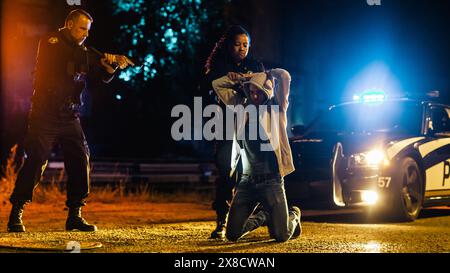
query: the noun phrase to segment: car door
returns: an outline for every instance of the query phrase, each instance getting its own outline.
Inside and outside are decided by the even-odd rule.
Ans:
[[[425,197],[427,199],[450,195],[450,108],[442,105],[431,105],[428,109],[426,122],[428,141],[419,146],[419,150],[422,156],[426,174]]]

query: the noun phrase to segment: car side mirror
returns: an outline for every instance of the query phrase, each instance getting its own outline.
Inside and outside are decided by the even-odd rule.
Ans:
[[[435,124],[433,127],[433,124],[429,120],[427,127],[427,134],[425,134],[429,137],[450,137],[450,128],[445,128],[449,126],[439,126],[439,124]],[[436,128],[432,128],[434,127],[438,127]]]
[[[427,126],[427,134],[425,134],[429,137],[434,137],[437,131],[436,132],[436,128],[434,128],[433,123],[430,121],[432,120],[428,121]]]

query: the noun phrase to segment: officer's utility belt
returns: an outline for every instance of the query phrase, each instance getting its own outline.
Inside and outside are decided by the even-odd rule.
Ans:
[[[64,99],[66,100],[55,98],[51,101],[45,101],[48,99],[44,99],[40,98],[40,99],[33,98],[32,100],[33,104],[33,108],[37,111],[54,112],[79,112],[81,107],[81,103],[76,103],[74,102],[70,99]]]

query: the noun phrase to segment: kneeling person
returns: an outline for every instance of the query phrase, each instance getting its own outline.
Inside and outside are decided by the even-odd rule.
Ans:
[[[227,240],[235,241],[256,228],[267,223],[271,238],[281,242],[300,236],[301,230],[300,220],[301,214],[299,208],[295,207],[288,208],[284,186],[283,177],[294,171],[292,155],[288,141],[286,129],[287,120],[286,113],[291,79],[289,73],[282,69],[274,69],[267,72],[256,73],[237,80],[233,80],[225,76],[213,81],[213,87],[221,100],[228,106],[234,106],[242,105],[246,107],[245,115],[238,115],[234,136],[231,176],[237,170],[240,179],[236,189],[236,193],[232,201],[226,231]],[[238,83],[242,83],[245,91],[245,96],[237,93],[231,88]],[[261,127],[258,132],[265,135],[252,140],[250,129]],[[256,207],[261,202],[266,213],[252,214]],[[252,116],[247,110],[253,107],[257,113]],[[276,126],[271,125],[267,126],[271,122],[277,122]],[[274,93],[274,84],[276,80],[276,87]],[[235,106],[233,110],[240,109]],[[238,170],[238,165],[243,167]]]

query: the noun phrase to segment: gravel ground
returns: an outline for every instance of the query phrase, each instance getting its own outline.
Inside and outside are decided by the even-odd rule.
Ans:
[[[24,252],[43,251],[42,248],[49,248],[48,251],[63,251],[69,241],[80,242],[83,247],[91,243],[102,243],[102,248],[85,251],[107,253],[136,253],[140,252],[153,253],[219,252],[234,253],[296,253],[311,252],[316,253],[415,252],[431,252],[435,253],[450,252],[450,208],[438,208],[425,210],[420,219],[412,223],[394,223],[368,224],[362,223],[360,215],[353,211],[348,212],[324,211],[303,211],[303,233],[300,238],[283,243],[276,243],[269,239],[266,226],[258,229],[236,243],[207,239],[214,226],[214,214],[206,204],[170,203],[140,203],[106,204],[89,204],[85,211],[86,219],[98,225],[100,231],[93,233],[67,232],[63,230],[66,213],[60,205],[49,205],[33,204],[27,209],[24,217],[28,232],[19,234],[0,232],[0,252]],[[0,212],[2,226],[6,228],[7,215],[10,207],[4,207]],[[28,248],[38,248],[33,250]]]

